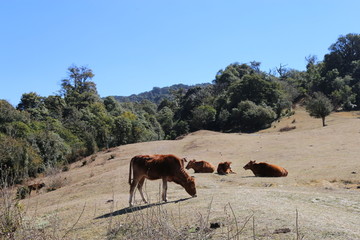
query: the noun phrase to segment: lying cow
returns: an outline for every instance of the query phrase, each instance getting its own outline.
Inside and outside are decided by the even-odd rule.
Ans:
[[[210,163],[205,161],[202,161],[190,160],[187,165],[186,168],[187,169],[194,169],[195,173],[213,173],[215,171],[215,167]]]
[[[232,162],[225,161],[227,162],[221,162],[218,164],[217,173],[221,175],[225,175],[231,173],[236,173],[234,172],[233,172],[230,166]]]
[[[137,187],[144,202],[147,203],[143,194],[142,189],[143,184],[146,178],[150,180],[162,179],[163,183],[162,200],[166,202],[167,200],[167,183],[172,181],[184,187],[187,193],[189,193],[192,197],[196,197],[196,191],[195,182],[194,178],[190,176],[185,172],[184,167],[184,160],[177,157],[173,155],[139,155],[132,158],[130,162],[129,176],[130,192],[129,205],[132,206],[133,199],[135,187]]]
[[[255,176],[260,177],[284,177],[288,175],[288,171],[282,167],[271,164],[266,163],[264,162],[256,163],[256,161],[251,161],[245,165],[244,168],[245,170],[249,169],[253,172]]]

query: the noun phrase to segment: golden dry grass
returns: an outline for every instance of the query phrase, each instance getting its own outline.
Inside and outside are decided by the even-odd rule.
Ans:
[[[198,197],[187,199],[189,197],[183,188],[173,183],[168,184],[168,197],[170,202],[160,207],[174,217],[181,227],[193,228],[198,220],[209,212],[209,205],[212,201],[209,221],[225,223],[228,218],[229,209],[224,206],[231,206],[238,225],[242,226],[248,217],[253,215],[256,239],[296,239],[295,214],[299,210],[299,232],[307,239],[360,239],[360,150],[360,116],[358,112],[344,113],[334,113],[327,117],[327,127],[322,127],[321,120],[312,118],[302,109],[296,109],[296,114],[275,123],[272,127],[253,134],[223,133],[200,131],[190,134],[181,140],[140,143],[122,146],[98,153],[87,158],[87,164],[82,167],[82,161],[72,164],[68,172],[62,172],[55,177],[64,179],[66,184],[56,191],[40,193],[22,201],[29,216],[35,217],[36,221],[43,226],[51,225],[51,219],[55,216],[59,224],[59,232],[63,233],[71,229],[66,236],[72,239],[105,239],[110,226],[126,224],[132,214],[143,214],[150,209],[143,205],[144,209],[130,213],[125,213],[128,206],[129,188],[128,181],[129,161],[136,154],[173,154],[190,159],[205,160],[215,165],[221,161],[232,161],[232,168],[237,174],[222,176],[215,174],[194,174],[193,170],[187,171],[196,178]],[[246,171],[242,168],[249,160],[266,161],[286,168],[290,174],[284,178],[255,178],[250,171]],[[147,196],[151,203],[157,203],[159,198],[160,181],[147,181],[145,186]],[[243,230],[242,239],[253,239],[253,224],[248,223]],[[290,233],[274,234],[274,230],[289,227]],[[287,126],[296,126],[294,130],[282,132],[278,130]],[[226,232],[226,226],[217,229],[215,233]],[[44,177],[43,182],[51,181],[50,177]],[[138,192],[135,199],[140,200]],[[113,211],[113,217],[107,214]],[[78,221],[72,230],[72,225]]]

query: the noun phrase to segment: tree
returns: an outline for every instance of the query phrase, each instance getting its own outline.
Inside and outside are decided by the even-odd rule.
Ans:
[[[100,99],[97,92],[96,85],[91,79],[94,77],[92,70],[86,67],[82,67],[72,66],[68,68],[68,79],[63,79],[61,84],[62,88],[60,91],[64,97],[67,104],[74,106],[79,109],[82,109],[95,102],[100,101]]]
[[[45,105],[44,102],[44,98],[40,96],[37,93],[33,92],[29,92],[31,93],[26,93],[22,95],[20,102],[17,107],[17,109],[22,111],[26,110],[30,114],[32,118],[38,120],[42,120],[47,116],[49,115],[48,110]]]
[[[234,127],[246,131],[254,131],[265,128],[269,127],[274,120],[275,120],[276,116],[275,112],[269,107],[265,105],[257,105],[251,101],[247,100],[239,103],[237,107],[232,109],[232,116],[231,116],[233,123]]]
[[[273,106],[277,103],[280,96],[280,85],[274,82],[269,81],[264,79],[261,75],[255,74],[251,75],[245,75],[242,79],[235,82],[229,87],[228,92],[229,97],[230,101],[230,107],[232,108],[236,107],[242,101],[248,100],[253,102],[258,105],[259,104],[264,103],[269,106]]]
[[[332,44],[329,49],[330,53],[325,55],[324,59],[325,67],[326,72],[337,68],[341,77],[352,74],[354,65],[353,67],[352,62],[360,60],[360,34],[348,34],[345,36],[340,36],[336,43]]]
[[[322,120],[323,126],[326,126],[325,121],[325,117],[329,115],[332,111],[333,110],[333,106],[330,101],[324,94],[320,92],[316,92],[313,97],[308,100],[306,104],[306,110],[309,112],[310,116],[317,118],[321,118]]]
[[[162,128],[165,133],[165,135],[170,135],[170,133],[173,127],[173,120],[174,114],[172,110],[168,107],[165,106],[160,110],[156,116],[157,120],[160,124]]]
[[[192,129],[195,130],[206,129],[210,129],[212,124],[215,122],[216,112],[216,110],[211,106],[207,105],[204,105],[197,107],[192,111],[193,117],[191,121],[190,121]]]

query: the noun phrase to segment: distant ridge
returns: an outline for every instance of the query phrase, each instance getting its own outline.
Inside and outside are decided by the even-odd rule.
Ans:
[[[165,98],[171,99],[172,98],[171,91],[182,89],[187,90],[196,87],[205,87],[211,85],[210,83],[205,83],[201,84],[191,85],[180,84],[176,84],[169,87],[162,87],[164,88],[157,87],[153,87],[152,91],[148,91],[138,94],[133,94],[129,96],[114,96],[115,99],[120,102],[140,102],[143,100],[148,100],[157,104],[158,104]]]

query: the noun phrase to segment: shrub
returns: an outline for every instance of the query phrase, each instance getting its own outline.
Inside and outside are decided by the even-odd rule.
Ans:
[[[18,199],[25,199],[27,195],[29,195],[30,192],[28,187],[26,186],[21,186],[19,187],[18,187],[16,195],[17,200]]]
[[[278,131],[282,132],[289,131],[296,129],[296,126],[287,126],[282,128]]]
[[[235,127],[245,131],[253,131],[269,127],[274,120],[275,120],[276,116],[275,112],[269,107],[265,105],[257,105],[251,101],[243,101],[239,103],[238,107],[232,110],[232,119]]]

